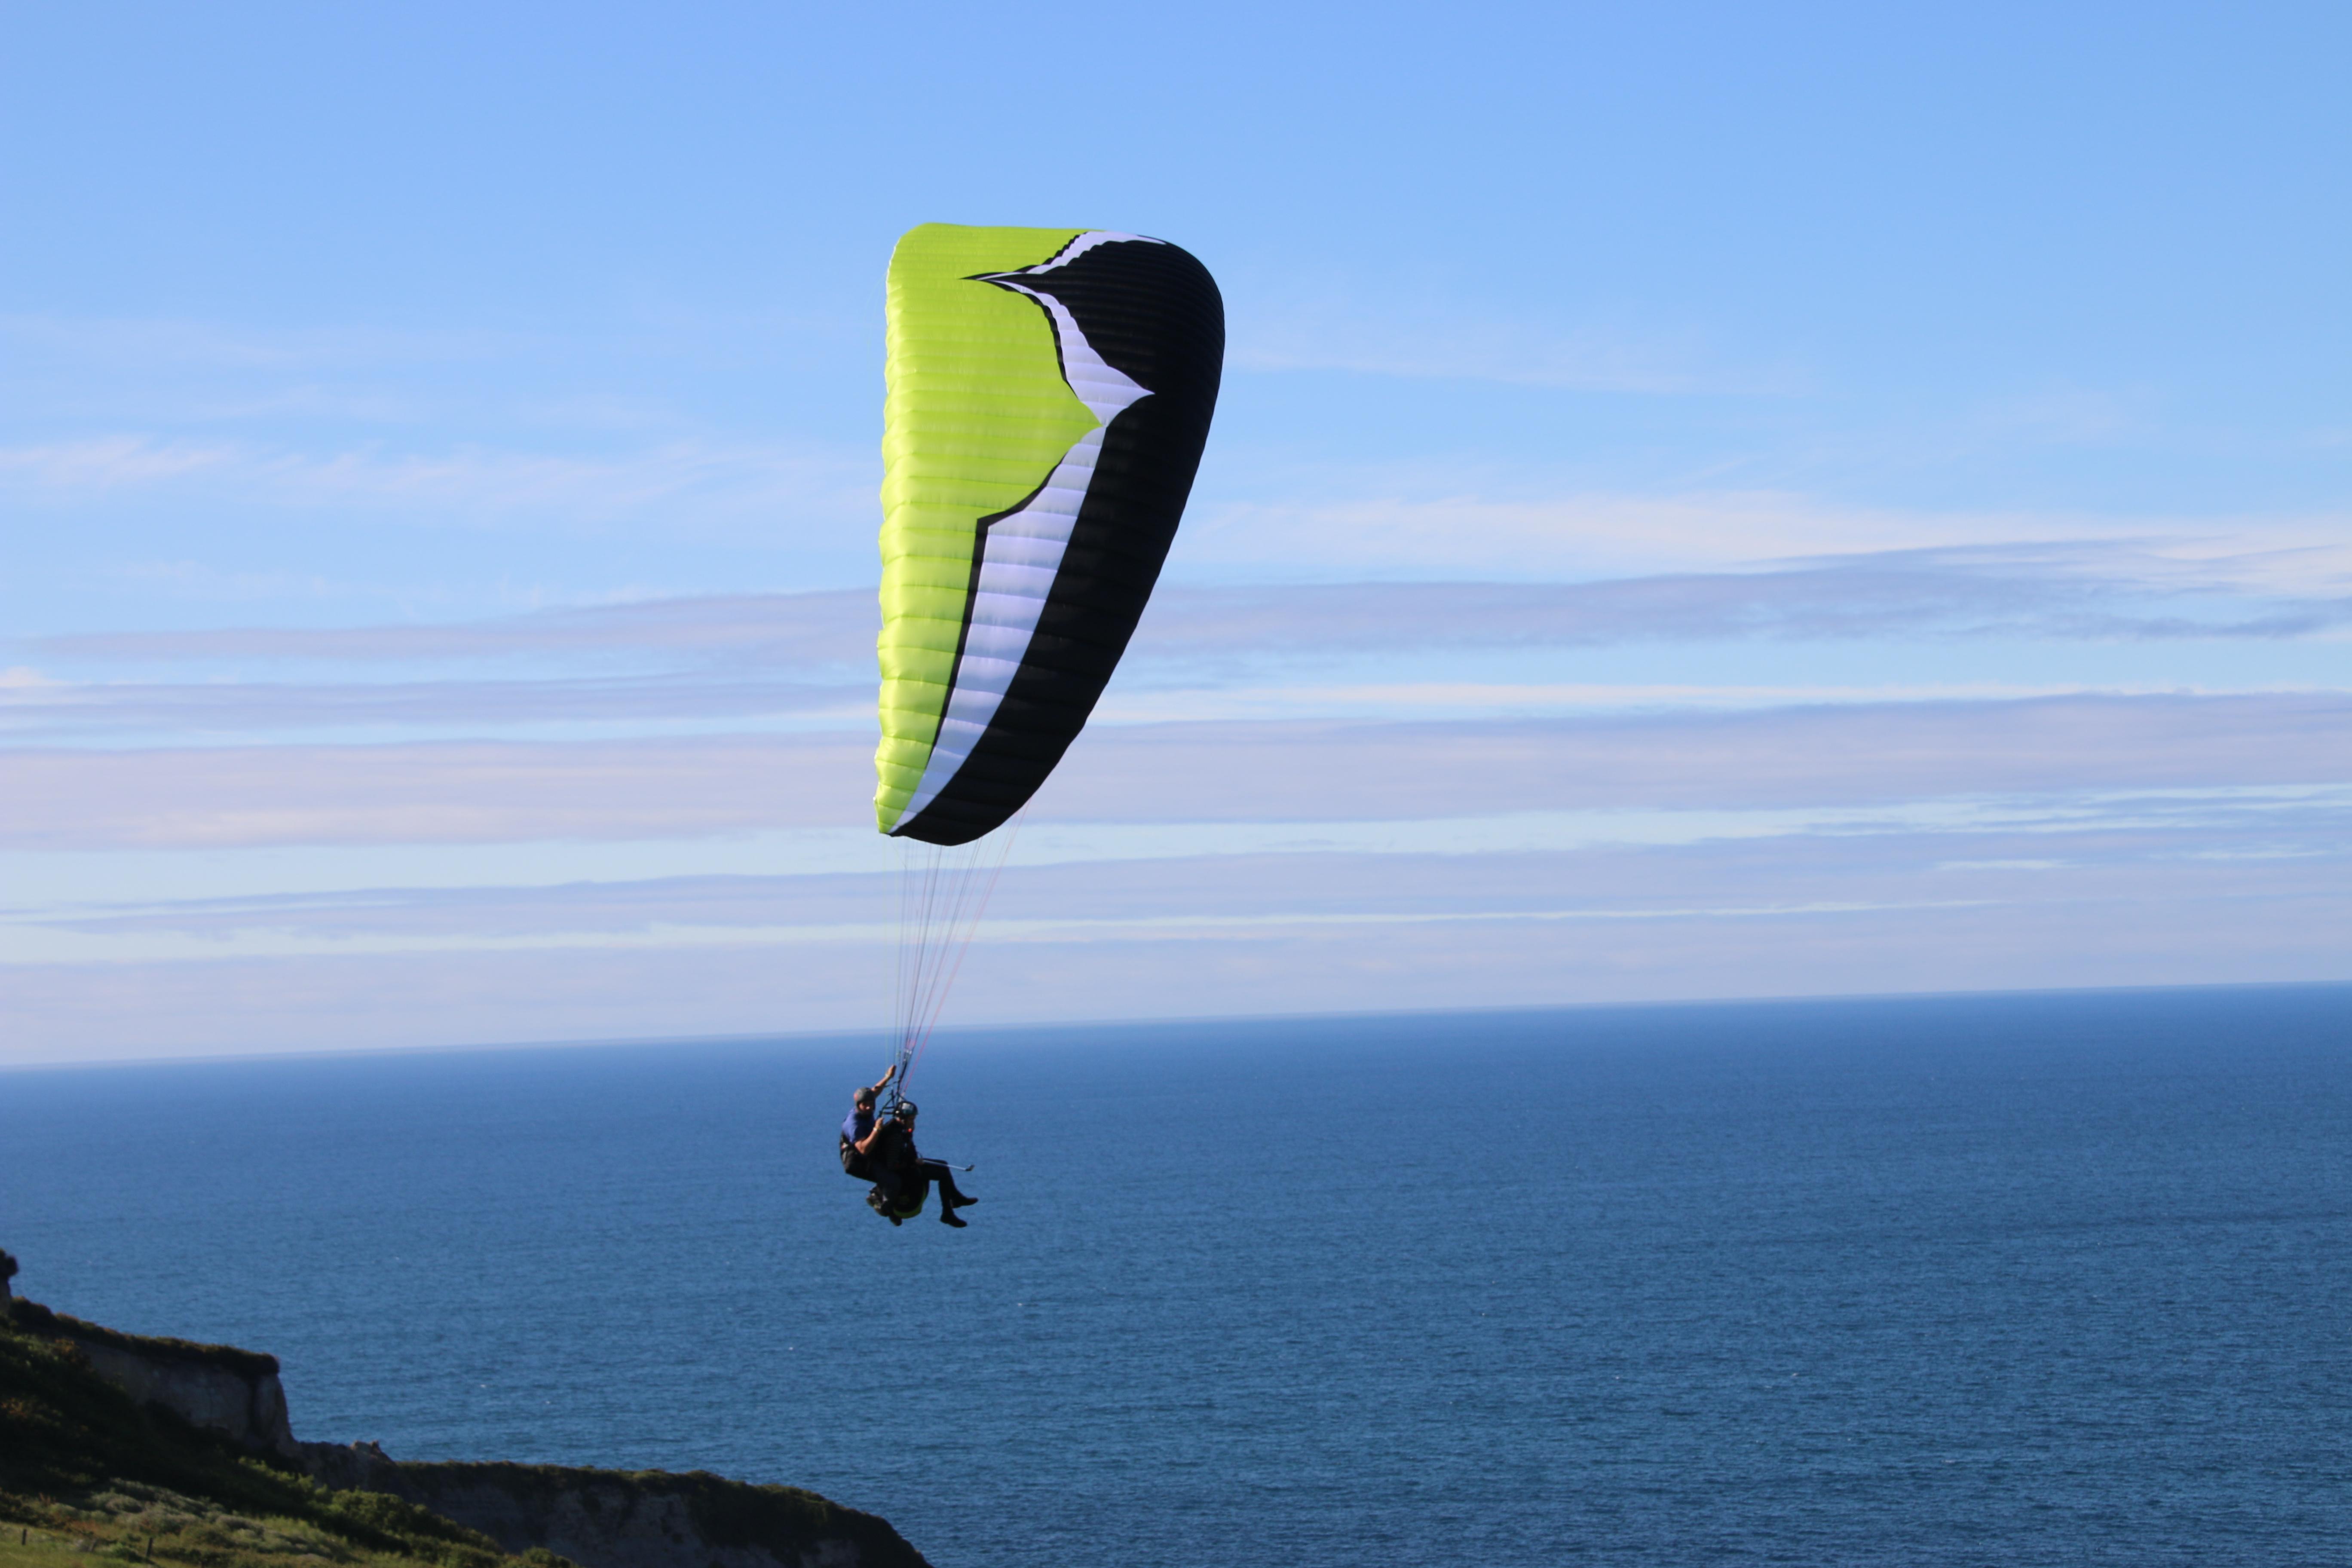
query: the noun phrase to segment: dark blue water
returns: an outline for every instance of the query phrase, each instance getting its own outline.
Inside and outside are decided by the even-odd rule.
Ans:
[[[301,1436],[379,1439],[396,1456],[692,1468],[803,1485],[890,1518],[940,1568],[1171,1564],[2333,1564],[2352,1561],[2352,988],[1656,1008],[943,1037],[919,1081],[928,1151],[980,1162],[971,1230],[879,1223],[834,1163],[833,1130],[875,1048],[802,1042],[254,1062],[0,1074],[0,1242],[25,1259],[25,1293],[120,1328],[235,1342],[278,1353]]]

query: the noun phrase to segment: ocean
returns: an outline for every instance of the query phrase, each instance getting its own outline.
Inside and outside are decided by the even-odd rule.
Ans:
[[[835,1164],[835,1127],[884,1058],[878,1038],[616,1046],[26,1070],[0,1074],[0,1243],[23,1259],[22,1293],[103,1324],[274,1352],[302,1437],[378,1440],[395,1457],[708,1470],[802,1486],[887,1517],[939,1568],[1645,1564],[2341,1564],[2352,1560],[2352,988],[2333,986],[1668,1006],[942,1034],[915,1079],[926,1152],[974,1163],[970,1229],[880,1222]]]

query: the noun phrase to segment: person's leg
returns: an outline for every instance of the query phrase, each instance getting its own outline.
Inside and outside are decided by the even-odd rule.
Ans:
[[[944,1205],[950,1208],[967,1205],[979,1200],[961,1192],[955,1182],[952,1168],[943,1162],[926,1158],[920,1163],[925,1174],[938,1184]]]
[[[926,1159],[920,1162],[914,1180],[920,1183],[926,1191],[935,1180],[940,1185],[940,1219],[951,1227],[961,1228],[967,1225],[955,1212],[959,1205],[950,1170],[943,1163]]]

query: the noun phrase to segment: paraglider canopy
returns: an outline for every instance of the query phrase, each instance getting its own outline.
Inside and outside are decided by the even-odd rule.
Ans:
[[[1206,442],[1222,371],[1222,300],[1205,268],[1176,245],[1113,230],[932,226],[914,227],[898,241],[888,271],[880,689],[877,827],[909,845],[901,869],[896,1068],[884,1110],[890,1110],[933,1027],[1010,845],[1009,832],[982,844],[1034,795],[1080,731],[1128,645],[1166,557]]]
[[[1041,785],[1086,722],[1127,645],[1163,563],[1201,458],[1219,385],[1223,338],[1222,302],[1209,273],[1190,254],[1166,242],[1113,231],[923,226],[902,237],[890,264],[885,453],[880,723],[876,811],[880,832],[940,846],[964,845],[1003,825]]]

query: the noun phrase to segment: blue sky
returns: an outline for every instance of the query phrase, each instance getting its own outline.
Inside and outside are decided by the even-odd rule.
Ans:
[[[2352,786],[2352,325],[2340,7],[1028,8],[247,6],[19,10],[2,71],[0,509],[0,1060],[869,1026],[887,1021],[889,859],[866,830],[883,268],[894,237],[918,221],[1109,226],[1180,240],[1219,276],[1232,328],[1220,419],[1163,591],[1088,737],[1033,810],[950,1016],[980,1021],[1840,992],[2352,977],[2344,869]]]

